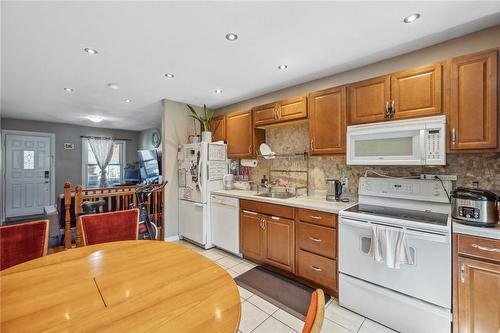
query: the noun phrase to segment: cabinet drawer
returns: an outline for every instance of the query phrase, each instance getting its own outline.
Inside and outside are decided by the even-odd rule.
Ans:
[[[297,253],[298,257],[297,259],[298,265],[298,275],[306,279],[328,288],[332,290],[336,290],[337,280],[337,264],[335,260],[330,259],[314,254],[299,249]]]
[[[500,240],[497,240],[479,237],[458,234],[458,250],[459,254],[469,255],[476,257],[483,258],[500,262]]]
[[[337,215],[335,214],[328,213],[317,211],[305,209],[298,209],[298,217],[300,221],[302,221],[324,226],[336,228],[337,226]]]
[[[311,224],[303,222],[298,222],[298,242],[299,248],[311,252],[334,259],[336,258],[336,243],[337,233],[336,229]]]
[[[243,209],[252,211],[267,215],[286,218],[293,219],[294,217],[294,208],[292,207],[285,206],[255,201],[247,200],[240,200],[240,208]]]

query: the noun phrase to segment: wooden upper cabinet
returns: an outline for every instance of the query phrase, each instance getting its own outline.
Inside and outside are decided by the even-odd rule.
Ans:
[[[346,87],[337,87],[312,93],[310,93],[308,98],[309,120],[310,149],[311,155],[331,154],[344,153],[346,145]]]
[[[300,96],[255,107],[252,110],[254,114],[254,126],[263,126],[295,120],[306,119],[308,114],[307,111],[307,96]]]
[[[498,148],[498,112],[497,108],[498,88],[498,69],[497,65],[498,57],[498,51],[492,51],[455,58],[451,60],[450,85],[450,103],[449,118],[450,150],[464,150],[493,149]]]
[[[226,129],[227,149],[229,158],[244,158],[252,156],[253,148],[253,137],[252,114],[250,110],[228,113],[226,117],[227,124]]]
[[[349,120],[350,124],[357,124],[383,121],[385,116],[386,105],[390,100],[390,86],[391,80],[389,75],[387,75],[354,83],[349,86],[349,108],[350,106]]]
[[[278,121],[278,113],[277,111],[278,107],[276,103],[271,103],[269,104],[268,104],[253,108],[252,110],[254,114],[254,122],[255,126],[258,126],[270,124],[274,123]]]
[[[402,119],[437,115],[442,113],[442,65],[439,63],[399,72],[391,75],[391,100],[394,101],[394,108],[393,119]]]
[[[226,119],[225,115],[224,115],[213,118],[211,123],[212,139],[212,141],[226,141]]]
[[[295,251],[294,228],[294,221],[287,219],[269,216],[265,216],[265,222],[264,226],[265,230],[265,262],[269,264],[289,272],[293,273],[295,268]]]
[[[496,264],[484,261],[461,257],[458,257],[458,273],[460,277],[458,281],[458,309],[454,309],[458,312],[458,332],[461,333],[498,332],[500,323],[500,264]]]
[[[299,119],[307,118],[307,96],[300,96],[298,97],[292,98],[280,101],[278,107],[278,113],[279,121],[287,121]]]

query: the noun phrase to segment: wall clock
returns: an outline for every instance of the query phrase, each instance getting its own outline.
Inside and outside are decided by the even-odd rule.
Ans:
[[[158,129],[154,129],[151,135],[151,141],[154,148],[158,148],[160,146],[161,140],[161,135]]]

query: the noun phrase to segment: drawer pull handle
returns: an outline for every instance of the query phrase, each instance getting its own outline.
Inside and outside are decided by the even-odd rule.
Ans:
[[[275,220],[280,220],[280,218],[275,216],[271,216],[272,219]]]
[[[483,251],[493,252],[497,252],[500,253],[500,249],[496,248],[494,248],[484,247],[477,244],[472,244],[471,246],[474,248],[476,248]]]
[[[314,242],[318,242],[316,243],[322,242],[322,240],[318,238],[310,237],[309,238],[310,240]]]
[[[311,265],[310,264],[310,268],[317,272],[321,272],[323,270],[315,266]]]
[[[310,218],[318,220],[319,220],[323,219],[319,216],[310,215]]]
[[[244,210],[243,211],[244,213],[252,215],[258,215],[258,213],[250,211]]]

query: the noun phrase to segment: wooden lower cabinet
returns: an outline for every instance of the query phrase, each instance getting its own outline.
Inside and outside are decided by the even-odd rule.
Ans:
[[[257,263],[275,268],[313,287],[321,287],[330,295],[338,296],[337,241],[337,215],[306,209],[296,209],[291,207],[247,200],[240,200],[240,248],[244,257]]]
[[[295,270],[295,252],[294,229],[294,221],[277,217],[264,216],[265,246],[265,251],[264,262],[288,272],[293,273]]]
[[[500,240],[495,240],[478,237],[461,235],[454,235],[455,252],[454,257],[454,307],[453,311],[454,317],[454,333],[498,333],[500,329],[500,251]],[[491,249],[499,249],[494,251]]]

